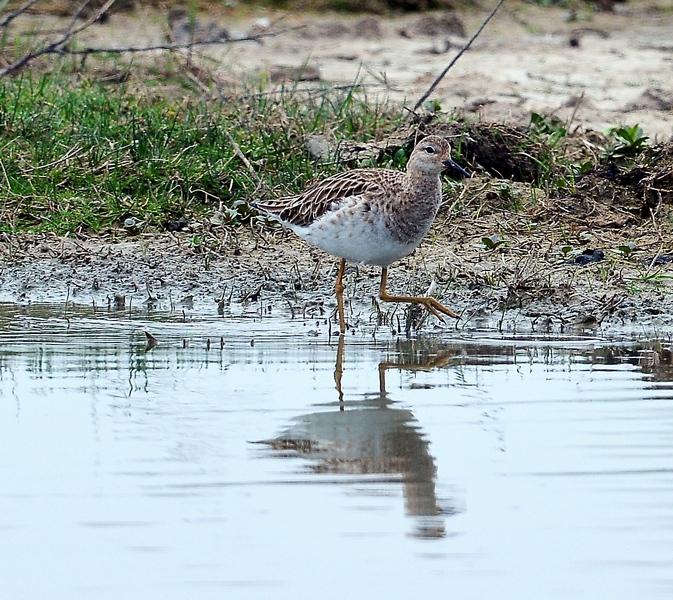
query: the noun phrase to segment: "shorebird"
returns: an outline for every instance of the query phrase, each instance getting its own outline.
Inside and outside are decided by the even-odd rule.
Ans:
[[[427,136],[416,145],[407,164],[406,172],[379,168],[356,169],[340,173],[308,186],[302,193],[251,204],[259,211],[276,220],[313,246],[341,259],[335,286],[341,335],[346,331],[343,295],[344,289],[343,278],[347,262],[378,266],[382,268],[379,296],[385,302],[421,304],[442,321],[441,313],[458,319],[458,315],[431,296],[406,296],[390,295],[387,291],[388,267],[394,262],[412,253],[418,246],[430,227],[438,211],[442,199],[440,174],[446,168],[452,168],[468,178],[468,173],[451,159],[451,148],[446,140],[437,136]]]

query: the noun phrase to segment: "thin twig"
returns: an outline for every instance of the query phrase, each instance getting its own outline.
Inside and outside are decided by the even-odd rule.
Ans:
[[[11,190],[11,186],[9,178],[3,162],[0,158],[0,169],[3,173],[6,184],[6,188],[8,191]]]
[[[0,28],[6,27],[12,21],[19,16],[25,12],[33,5],[40,0],[29,0],[25,4],[13,11],[8,14],[0,23]]]
[[[580,106],[583,102],[585,95],[585,90],[582,90],[581,94],[574,104],[573,110],[568,121],[565,129],[569,132],[578,110]]]
[[[371,89],[377,89],[375,85],[369,84],[357,83],[353,84],[336,85],[325,87],[293,87],[293,92],[323,95],[328,92],[339,91],[348,91],[352,93],[361,90],[365,91]],[[287,93],[286,89],[282,88],[280,89],[274,89],[267,91],[242,94],[237,97],[245,100],[252,99],[261,98],[281,95]]]
[[[234,151],[234,154],[240,159],[251,174],[254,180],[259,184],[263,183],[252,165],[240,148],[240,147],[234,139],[233,137],[227,130],[223,129],[224,134],[228,139]]]
[[[72,55],[84,55],[102,53],[118,54],[127,53],[136,53],[163,50],[169,51],[183,49],[190,49],[197,46],[218,45],[226,45],[236,43],[252,41],[258,41],[264,38],[277,36],[289,32],[301,29],[306,26],[296,26],[287,28],[273,32],[262,33],[250,36],[227,40],[207,40],[179,43],[158,44],[153,46],[134,46],[114,48],[98,47],[85,48],[76,50],[72,49],[60,49],[57,53]]]
[[[453,59],[432,84],[423,96],[415,104],[412,112],[416,111],[430,95],[452,67],[457,61],[469,48],[501,6],[505,0],[499,0],[498,3],[472,37]]]
[[[84,0],[75,11],[70,17],[70,21],[67,26],[65,31],[65,35],[75,31],[77,21],[80,17],[85,9],[90,4],[91,0]],[[110,0],[107,6],[103,7],[99,13],[96,16],[89,24],[85,25],[87,27],[104,14],[107,10],[116,0]]]
[[[108,10],[115,0],[109,0],[92,16],[79,26],[75,27],[76,20],[91,0],[88,0],[78,8],[72,17],[70,24],[63,35],[45,46],[25,55],[4,69],[0,71],[0,78],[16,71],[32,60],[40,56],[51,53],[61,53],[64,51],[62,46],[71,40],[79,33],[90,26],[99,19]]]
[[[207,40],[182,43],[175,43],[159,44],[151,46],[105,47],[93,47],[77,49],[63,47],[63,45],[83,29],[97,19],[99,15],[88,21],[86,25],[74,30],[66,30],[62,37],[42,48],[26,55],[4,69],[0,71],[0,78],[18,70],[30,61],[40,56],[48,54],[56,54],[76,56],[85,56],[95,54],[125,54],[142,53],[156,51],[171,51],[185,49],[191,49],[198,46],[217,45],[225,45],[235,43],[254,41],[276,36],[303,28],[304,26],[289,27],[281,30],[244,37],[233,40]],[[112,4],[115,0],[110,0],[107,4]]]
[[[71,148],[61,157],[47,164],[35,166],[35,167],[26,168],[23,172],[25,174],[40,170],[48,169],[52,168],[57,165],[70,160],[78,155],[78,153],[82,151],[82,148],[77,144]]]

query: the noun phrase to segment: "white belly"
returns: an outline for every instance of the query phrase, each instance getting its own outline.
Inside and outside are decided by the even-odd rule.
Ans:
[[[304,240],[330,254],[345,259],[350,262],[386,267],[411,253],[418,246],[425,232],[410,243],[404,243],[392,236],[378,215],[367,215],[371,218],[363,218],[362,214],[338,211],[338,213],[331,213],[307,227],[299,227],[288,224],[291,229]]]

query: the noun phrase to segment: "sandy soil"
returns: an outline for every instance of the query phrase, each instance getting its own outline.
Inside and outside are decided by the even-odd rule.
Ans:
[[[621,13],[579,14],[576,21],[567,22],[568,11],[517,4],[502,8],[470,49],[451,70],[431,97],[439,100],[444,110],[461,112],[485,121],[528,123],[531,111],[555,115],[576,125],[601,131],[614,125],[640,123],[647,134],[664,142],[673,139],[673,11],[657,14],[652,3],[642,4],[628,3]],[[287,23],[305,25],[307,29],[269,40],[254,52],[242,45],[229,52],[227,70],[267,69],[272,72],[277,66],[316,66],[323,80],[346,83],[362,80],[371,92],[414,104],[467,40],[459,31],[469,36],[478,28],[487,13],[478,11],[447,17],[440,15],[411,15],[390,19],[373,17],[348,19],[293,17]]]
[[[458,327],[494,327],[509,331],[565,331],[599,327],[661,332],[673,330],[672,280],[670,206],[643,218],[634,216],[635,187],[625,196],[599,178],[586,188],[577,205],[557,206],[541,196],[531,209],[511,212],[502,200],[514,192],[530,197],[530,187],[507,183],[485,176],[454,189],[429,235],[416,253],[391,268],[390,289],[402,293],[422,293],[435,281],[435,295],[461,315]],[[324,324],[335,308],[332,290],[337,261],[282,231],[264,232],[241,229],[217,232],[205,249],[194,249],[187,237],[173,234],[128,236],[122,231],[94,239],[62,239],[46,236],[0,237],[0,302],[76,302],[114,309],[149,308],[228,315],[241,313],[284,314]],[[651,3],[628,5],[624,14],[601,14],[567,23],[561,10],[519,5],[503,10],[437,90],[444,109],[455,108],[484,122],[527,123],[531,112],[553,113],[584,129],[639,123],[650,136],[669,141],[673,132],[673,12],[655,11]],[[424,35],[432,28],[427,16],[375,17],[285,16],[283,24],[307,27],[259,43],[247,42],[229,47],[218,69],[224,81],[235,82],[242,74],[267,70],[270,74],[313,64],[322,80],[351,83],[359,78],[366,82],[370,93],[415,100],[449,61],[462,39],[458,26],[471,33],[486,14],[472,12],[438,24],[433,35]],[[354,266],[346,274],[352,331],[370,331],[379,326],[401,332],[423,314],[377,303],[378,269]],[[113,42],[137,35],[134,44],[164,40],[167,28],[163,14],[114,15],[107,24],[90,31],[91,42]],[[217,22],[232,35],[253,31],[279,15],[268,13],[234,22],[219,14]],[[671,187],[673,162],[646,180]],[[575,257],[594,250],[605,252],[605,260],[581,265]],[[481,238],[496,235],[504,242],[495,249],[485,247]],[[429,318],[424,327],[455,327]]]
[[[528,123],[531,112],[552,114],[577,126],[601,131],[617,125],[639,123],[652,139],[669,142],[673,137],[673,15],[668,0],[636,0],[617,6],[613,13],[540,7],[518,2],[506,3],[464,56],[459,60],[432,95],[447,112],[455,111],[488,122]],[[199,14],[198,21],[203,36],[225,32],[232,38],[295,27],[299,29],[256,41],[209,47],[205,50],[226,85],[235,85],[251,74],[265,73],[274,81],[291,78],[300,70],[305,78],[337,84],[364,83],[370,97],[403,100],[413,105],[483,21],[491,7],[478,10],[389,16],[358,16],[339,14],[289,14],[267,10],[241,19],[226,13]],[[170,29],[166,14],[146,8],[133,14],[114,14],[105,25],[90,29],[82,43],[129,45],[163,43]],[[173,23],[174,38],[185,39],[179,21]]]

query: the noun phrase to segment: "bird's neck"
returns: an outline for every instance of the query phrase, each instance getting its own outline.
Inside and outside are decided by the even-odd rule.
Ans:
[[[406,183],[409,189],[415,191],[420,192],[426,189],[438,190],[441,186],[441,183],[439,174],[416,169],[410,170],[407,171]]]
[[[441,201],[441,182],[438,174],[433,174],[418,171],[408,174],[406,181],[406,189],[404,206],[405,210],[426,216],[430,219],[433,219]]]
[[[394,217],[398,231],[407,241],[416,239],[425,235],[436,215],[441,201],[441,183],[438,174],[431,175],[417,172],[408,176],[405,183],[405,193],[401,197]]]

